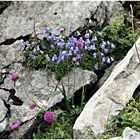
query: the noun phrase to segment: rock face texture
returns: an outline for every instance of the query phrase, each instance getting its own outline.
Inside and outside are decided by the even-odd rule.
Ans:
[[[38,38],[42,38],[43,29],[47,25],[52,29],[52,33],[58,34],[57,27],[64,27],[66,30],[66,35],[68,35],[74,31],[78,28],[82,27],[86,24],[90,25],[88,26],[104,25],[113,17],[120,17],[123,21],[123,10],[122,6],[120,2],[104,2],[98,1],[94,2],[90,1],[86,2],[75,1],[71,2],[64,2],[44,1],[40,2],[30,1],[28,2],[22,1],[8,3],[10,2],[0,2],[0,104],[1,108],[0,115],[1,116],[0,123],[0,138],[24,138],[24,136],[33,123],[35,117],[39,110],[39,107],[43,108],[46,110],[62,100],[63,96],[59,88],[55,88],[58,83],[52,74],[54,81],[53,83],[46,71],[41,70],[33,71],[29,70],[23,66],[21,62],[23,58],[21,54],[19,44],[23,41],[22,39],[27,40],[34,30],[36,31]],[[73,69],[70,73],[63,78],[63,83],[68,97],[71,97],[71,95],[82,87],[89,84],[93,84],[97,80],[97,76],[92,72],[88,71],[84,71],[80,69]],[[15,122],[18,121],[21,125],[17,131],[13,131],[9,130],[9,126]],[[16,73],[19,77],[15,82],[10,80],[11,73]],[[35,101],[37,103],[37,107],[30,111],[28,104]],[[71,83],[71,88],[68,88],[68,76],[69,78],[69,83]],[[72,77],[75,73],[75,79]],[[89,22],[90,17],[92,22]],[[59,85],[61,88],[61,81]]]
[[[92,24],[97,25],[102,25],[110,20],[110,18],[115,17],[119,17],[123,20],[123,9],[121,3],[117,2],[104,2],[98,1],[94,2],[90,1],[85,2],[79,1],[56,2],[46,1],[40,2],[31,1],[27,2],[13,2],[0,16],[0,43],[5,41],[7,39],[16,39],[20,37],[23,37],[27,35],[32,33],[34,28],[34,22],[35,24],[35,29],[38,34],[39,32],[39,37],[41,37],[42,32],[44,28],[44,26],[49,25],[47,26],[51,27],[53,33],[58,34],[57,28],[62,26],[66,28],[66,35],[69,35],[70,31],[74,31],[76,29],[85,25],[89,18],[93,16],[96,20],[91,23]]]
[[[111,115],[113,115],[117,114],[116,110],[121,110],[129,100],[132,96],[137,87],[139,86],[140,82],[140,63],[139,63],[137,55],[136,56],[135,46],[133,46],[131,50],[127,53],[126,57],[118,64],[115,66],[113,71],[110,76],[105,82],[102,86],[91,98],[85,106],[84,109],[76,121],[73,128],[74,130],[74,137],[77,138],[89,138],[98,137],[98,134],[100,134],[104,132],[107,121],[109,119]],[[139,55],[140,53],[140,38],[136,41],[136,45],[138,49]]]
[[[22,65],[21,60],[22,62],[23,57],[20,52],[20,48],[18,44],[22,42],[22,39],[21,41],[17,41],[11,45],[1,45],[0,52],[0,71],[1,71],[0,75],[1,79],[0,88],[0,103],[1,109],[0,114],[1,118],[0,127],[0,132],[7,129],[11,125],[18,120],[21,123],[23,123],[24,127],[20,127],[19,132],[16,132],[18,131],[12,133],[9,138],[22,138],[22,137],[30,127],[32,125],[35,115],[37,115],[39,109],[37,106],[35,109],[31,110],[28,105],[29,103],[36,102],[38,106],[46,110],[62,100],[63,96],[61,91],[62,89],[57,88],[58,81],[56,81],[53,75],[50,77],[45,70],[41,70],[33,71],[29,70],[23,66]],[[97,78],[97,77],[93,72],[85,70],[77,69],[73,69],[70,73],[63,78],[63,83],[66,93],[70,99],[71,95],[84,86],[96,82]],[[19,78],[15,82],[10,79],[12,73],[16,73]],[[3,118],[5,117],[8,109],[11,111],[10,112],[9,117]],[[6,103],[6,104],[10,106],[7,109],[2,100],[3,99]],[[69,84],[73,85],[69,88],[68,87],[68,76],[69,78]],[[58,87],[62,88],[61,85],[61,81]],[[73,78],[74,76],[75,74],[75,79]],[[53,82],[52,80],[51,78],[53,78]]]
[[[126,127],[123,132],[121,137],[115,137],[110,139],[110,140],[114,140],[125,139],[140,139],[140,133],[128,127]]]

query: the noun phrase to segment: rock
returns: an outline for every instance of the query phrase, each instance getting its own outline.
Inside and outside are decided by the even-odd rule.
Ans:
[[[108,140],[113,140],[126,139],[140,139],[140,133],[128,127],[126,127],[123,132],[121,137],[117,137],[111,138]]]
[[[123,132],[122,137],[124,139],[140,139],[140,133],[128,127],[126,127]]]
[[[139,74],[140,68],[140,64],[137,57],[135,49],[135,44],[127,54],[126,57],[118,64],[115,67],[109,78],[108,78],[102,86],[91,98],[85,106],[82,112],[76,121],[73,128],[74,134],[74,138],[89,138],[98,137],[98,135],[104,132],[107,121],[112,115],[116,115],[118,112],[115,111],[123,109],[126,104],[130,99],[133,95],[134,92],[139,85],[140,83],[140,72]],[[139,38],[136,43],[138,49],[139,55],[140,53],[140,38]]]
[[[97,22],[93,21],[94,26],[95,25],[101,25],[109,21],[111,17],[117,16],[123,20],[123,10],[122,5],[118,2],[113,2],[89,1],[66,1],[68,2],[61,1],[57,2],[53,1],[47,1],[37,2],[33,1],[27,2],[20,1],[22,2],[16,2],[16,1],[6,9],[5,10],[0,16],[0,31],[1,29],[0,38],[0,43],[5,41],[10,42],[14,39],[16,39],[20,37],[24,37],[32,33],[34,29],[34,22],[37,34],[39,33],[39,38],[43,37],[40,33],[42,33],[45,26],[47,25],[51,28],[53,33],[58,34],[58,31],[56,31],[58,27],[63,27],[67,30],[65,32],[67,36],[68,35],[70,34],[70,30],[75,31],[76,29],[85,25],[87,21],[86,19],[88,19],[92,16],[96,17]]]
[[[20,53],[20,47],[17,45],[23,41],[19,40],[14,43],[15,44],[9,45],[2,45],[0,49],[0,56],[2,56],[0,60],[0,67],[2,74],[6,76],[4,80],[4,83],[0,85],[0,99],[5,99],[6,103],[10,105],[10,117],[6,120],[5,121],[6,126],[5,131],[14,123],[18,121],[26,127],[20,127],[16,132],[14,131],[10,134],[9,138],[22,138],[26,133],[28,129],[32,126],[32,122],[34,121],[37,114],[40,109],[41,108],[45,110],[47,110],[53,106],[57,103],[61,102],[63,98],[62,91],[57,87],[59,86],[62,90],[61,81],[58,85],[58,81],[55,78],[53,73],[50,79],[50,77],[45,70],[30,70],[24,67],[21,62],[23,58],[23,57]],[[77,69],[73,69],[70,73],[63,78],[63,83],[66,93],[69,98],[78,90],[82,88],[82,87],[93,83],[97,81],[97,77],[93,72],[86,70],[82,70],[78,68]],[[17,73],[15,74],[19,77],[15,82],[10,79],[10,77],[12,73]],[[34,102],[38,105],[32,111],[29,107],[28,104]],[[70,90],[68,90],[68,85],[71,85]],[[68,81],[68,76],[69,78],[69,84]],[[74,74],[75,76],[75,81],[74,78]],[[26,123],[29,122],[31,123]]]
[[[0,100],[0,132],[2,132],[5,128],[6,127],[5,118],[7,113],[7,109],[5,105],[4,104],[3,100],[1,98]]]
[[[0,1],[0,14],[12,3],[10,1]]]

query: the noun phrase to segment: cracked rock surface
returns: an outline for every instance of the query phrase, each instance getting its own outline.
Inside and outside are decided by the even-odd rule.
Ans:
[[[52,30],[53,33],[58,34],[57,28],[62,26],[66,28],[66,35],[69,35],[71,29],[71,31],[73,31],[78,28],[84,26],[89,18],[93,16],[95,20],[92,24],[97,25],[102,25],[106,22],[107,22],[113,17],[118,17],[122,19],[123,21],[123,10],[122,6],[120,2],[116,2],[86,1],[66,1],[68,2],[60,1],[61,2],[50,1],[34,2],[36,1],[22,2],[21,1],[17,2],[15,1],[0,15],[0,43],[4,42],[7,39],[15,39],[22,36],[25,36],[32,33],[33,29],[34,21],[36,25],[36,29],[37,33],[41,33],[42,33],[44,26],[48,25]],[[42,35],[40,34],[39,36],[41,39]]]
[[[118,110],[122,110],[132,97],[135,90],[136,90],[140,83],[140,65],[135,49],[135,45],[134,45],[131,50],[130,50],[122,61],[115,66],[110,76],[109,77],[101,87],[91,98],[87,103],[84,108],[84,109],[76,121],[73,128],[74,130],[74,137],[77,138],[89,138],[98,137],[98,135],[104,132],[107,121],[112,115],[115,115],[119,112],[115,112]],[[140,37],[136,42],[137,47],[138,49],[139,54],[140,52]]]
[[[45,70],[32,71],[24,67],[21,62],[23,58],[21,54],[19,44],[28,39],[33,31],[33,26],[35,22],[35,29],[37,33],[39,38],[42,38],[42,34],[44,26],[48,25],[52,29],[52,33],[57,34],[59,33],[55,30],[59,27],[63,26],[66,30],[66,35],[70,35],[70,30],[74,31],[78,28],[82,27],[86,24],[90,17],[92,17],[92,26],[100,25],[101,26],[105,24],[113,17],[120,17],[123,21],[123,10],[122,6],[120,2],[104,2],[98,1],[94,2],[90,1],[84,2],[77,1],[69,2],[62,2],[46,1],[38,2],[32,1],[26,2],[25,1],[11,2],[13,3],[0,2],[0,43],[0,108],[0,138],[13,138],[17,139],[22,138],[28,133],[28,129],[30,129],[39,110],[38,106],[32,110],[29,109],[28,105],[33,100],[40,106],[46,109],[46,110],[62,100],[63,96],[60,90],[56,86],[50,79]],[[97,77],[94,73],[90,71],[77,69],[73,69],[70,73],[63,78],[65,88],[68,96],[71,97],[71,95],[84,86],[96,83]],[[9,126],[17,120],[19,121],[21,125],[19,129],[15,131],[10,131]],[[11,81],[10,77],[12,73],[16,73],[19,77],[16,82]],[[66,86],[68,85],[67,80],[68,75],[70,77],[69,82],[73,85],[75,84],[75,87],[70,89]],[[73,73],[75,73],[75,83],[73,78]],[[52,77],[56,83],[59,82],[55,80],[54,76]],[[27,138],[32,138],[30,137],[27,136]],[[56,90],[54,93],[54,88]],[[83,81],[84,76],[84,83]]]
[[[22,65],[23,56],[21,55],[20,50],[19,44],[23,41],[21,40],[20,40],[10,45],[1,45],[0,52],[1,59],[0,60],[1,81],[2,81],[0,85],[0,104],[2,107],[0,112],[1,114],[1,118],[3,121],[0,124],[1,131],[8,130],[10,125],[11,125],[18,120],[22,126],[23,127],[20,127],[18,131],[22,133],[15,132],[13,131],[9,136],[9,138],[22,138],[24,134],[25,135],[27,131],[31,126],[35,117],[40,109],[38,107],[34,108],[36,109],[30,110],[28,104],[34,102],[34,100],[37,104],[37,105],[45,109],[46,110],[53,106],[57,103],[62,101],[63,97],[61,90],[58,89],[54,83],[55,82],[57,85],[58,81],[54,78],[54,75],[51,76],[54,80],[54,81],[53,83],[49,76],[45,70],[30,70]],[[96,82],[97,78],[97,77],[93,72],[85,70],[78,69],[74,69],[70,73],[63,78],[63,82],[65,89],[67,96],[68,94],[69,99],[73,93],[74,93],[82,87],[86,85],[92,84]],[[16,73],[17,74],[19,78],[15,82],[10,79],[10,77],[12,73]],[[75,84],[75,87],[72,86],[70,89],[67,87],[68,83],[68,75],[69,77],[69,83],[73,85]],[[9,116],[4,119],[5,114],[7,113],[7,109],[8,108],[9,112],[8,115]],[[7,108],[6,108],[4,104],[3,103],[2,99],[4,99],[4,100],[7,105]],[[75,80],[72,78],[75,73]],[[59,84],[59,87],[61,87],[61,84]],[[82,81],[84,76],[84,81]],[[81,76],[82,74],[83,76],[82,78]]]

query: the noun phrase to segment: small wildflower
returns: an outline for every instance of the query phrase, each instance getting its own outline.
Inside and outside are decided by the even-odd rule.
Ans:
[[[111,62],[109,57],[108,57],[106,62],[108,63],[106,64],[110,64]]]
[[[49,27],[45,27],[44,32],[46,34],[50,33],[50,28]]]
[[[30,58],[35,61],[37,59],[35,55],[31,54],[29,54]]]
[[[108,51],[108,49],[104,49],[104,52],[107,53]]]
[[[45,56],[47,61],[50,62],[50,58],[48,54],[45,55],[47,56]]]
[[[79,31],[76,32],[77,36],[80,36],[81,35]]]
[[[96,52],[95,54],[94,52],[93,56],[96,60],[97,57]]]
[[[44,121],[45,121],[49,123],[53,121],[55,116],[53,112],[45,112],[44,117],[43,115]]]
[[[94,41],[97,41],[97,37],[96,36],[92,38],[91,40],[92,44]]]
[[[93,66],[95,70],[98,70],[98,63]]]
[[[82,49],[84,45],[83,41],[82,40],[78,40],[76,43],[76,47],[79,49]]]
[[[13,129],[18,129],[20,125],[19,121],[17,121],[11,125],[10,127],[13,131]]]
[[[106,61],[104,56],[102,59],[102,62],[105,62]]]
[[[17,79],[17,75],[14,73],[13,73],[10,78],[12,81],[16,81]]]
[[[89,29],[88,31],[90,35],[91,33],[92,35],[93,31]]]
[[[105,54],[101,52],[100,55],[101,56],[105,56]]]
[[[116,48],[114,44],[112,42],[111,44],[111,48],[114,48],[112,49]]]
[[[51,45],[51,49],[54,49],[56,47],[53,45]]]
[[[86,35],[85,33],[85,38],[88,39],[90,38],[90,34],[88,32]]]
[[[31,108],[31,110],[35,108],[36,106],[37,105],[33,103],[29,103],[28,105],[30,110]]]
[[[77,61],[76,64],[78,66],[81,64]]]
[[[78,61],[77,60],[77,57],[73,57],[72,60],[74,62]]]
[[[112,58],[111,56],[110,59],[113,63],[114,59],[113,56]]]

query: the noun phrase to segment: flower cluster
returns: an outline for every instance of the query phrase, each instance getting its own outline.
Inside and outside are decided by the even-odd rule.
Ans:
[[[43,118],[45,119],[43,120],[49,123],[53,121],[55,116],[53,112],[47,111],[49,112],[45,112]]]
[[[102,36],[102,32],[97,31],[97,32],[90,30],[86,30],[85,34],[83,35],[80,31],[76,31],[73,35],[67,38],[65,37],[61,34],[61,36],[57,36],[51,33],[51,31],[49,27],[45,27],[44,32],[44,39],[36,45],[34,45],[27,43],[22,43],[21,48],[22,51],[25,52],[26,56],[28,51],[28,58],[33,61],[39,63],[43,63],[40,65],[47,64],[54,64],[58,65],[65,61],[69,59],[73,65],[82,66],[81,63],[83,62],[87,63],[91,63],[94,70],[98,70],[100,64],[106,64],[106,65],[110,64],[114,61],[114,57],[110,56],[111,52],[115,49],[115,45],[108,40],[104,40]],[[86,59],[90,57],[90,60]]]

